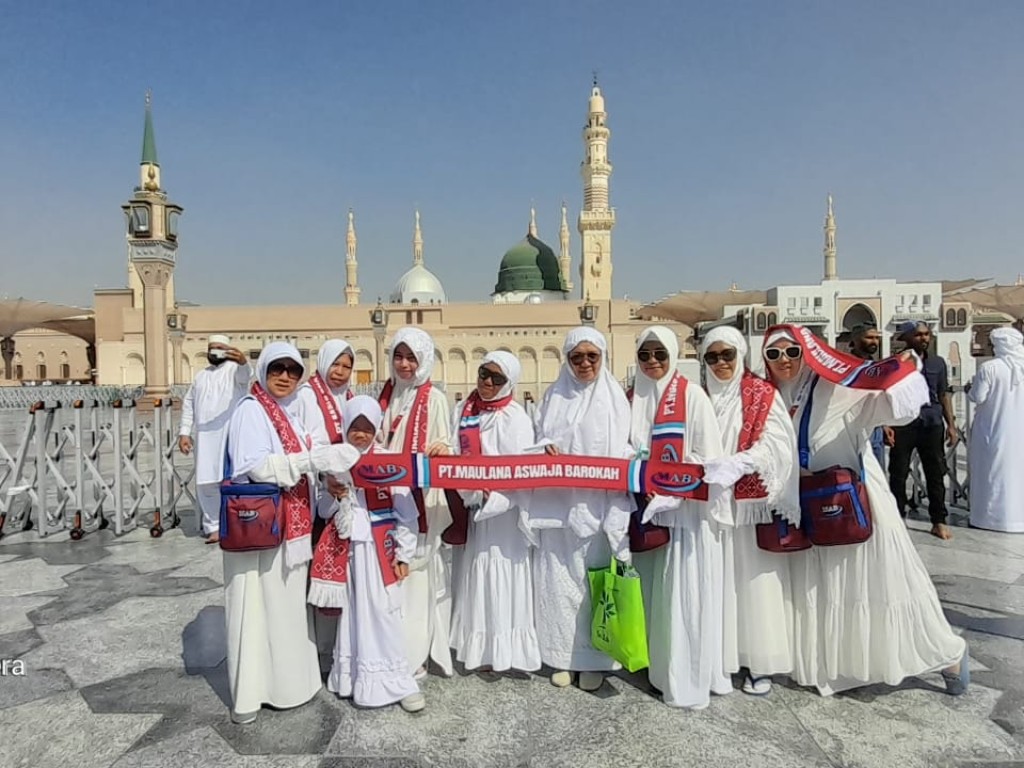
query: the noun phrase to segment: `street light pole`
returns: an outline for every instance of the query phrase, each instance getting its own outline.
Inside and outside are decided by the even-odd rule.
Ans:
[[[375,341],[375,364],[377,381],[382,383],[386,381],[388,377],[387,361],[385,359],[385,349],[384,342],[387,329],[388,314],[379,297],[376,307],[370,311],[370,318],[374,333]]]
[[[172,381],[174,385],[182,384],[182,367],[181,363],[183,342],[186,331],[187,315],[179,312],[176,304],[173,312],[167,315],[167,325],[172,345],[172,354],[173,358],[172,369]]]

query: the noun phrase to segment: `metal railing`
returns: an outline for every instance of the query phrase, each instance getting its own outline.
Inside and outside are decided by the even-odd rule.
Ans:
[[[0,410],[25,410],[42,401],[59,403],[63,406],[71,406],[75,401],[94,402],[104,405],[110,405],[117,401],[137,400],[143,396],[143,387],[76,385],[53,385],[51,386],[26,386],[0,387]]]

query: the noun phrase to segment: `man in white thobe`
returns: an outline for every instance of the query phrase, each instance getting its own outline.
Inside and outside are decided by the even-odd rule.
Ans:
[[[198,372],[183,401],[178,446],[183,454],[188,455],[195,449],[195,474],[198,503],[201,511],[201,528],[208,544],[219,541],[220,486],[223,479],[223,464],[229,423],[236,405],[248,391],[252,370],[241,351],[230,346],[230,338],[224,335],[210,335],[207,356],[210,366]]]
[[[1005,532],[1024,532],[1024,474],[1020,470],[1020,458],[1024,450],[1024,335],[1012,328],[1000,328],[990,333],[996,359],[981,364],[967,395],[977,407],[970,434],[969,452],[970,476],[970,522],[973,527]]]

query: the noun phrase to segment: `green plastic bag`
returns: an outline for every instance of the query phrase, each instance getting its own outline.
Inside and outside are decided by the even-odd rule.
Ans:
[[[592,615],[592,645],[617,661],[631,673],[649,667],[649,662],[645,615],[639,573],[631,566],[626,566],[612,557],[610,568],[590,569],[588,575],[590,584]]]

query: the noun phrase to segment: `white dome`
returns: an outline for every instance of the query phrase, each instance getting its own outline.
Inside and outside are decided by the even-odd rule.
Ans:
[[[418,264],[409,269],[399,280],[392,291],[390,298],[391,303],[398,304],[441,304],[446,303],[446,295],[440,280],[431,272],[422,265]]]

